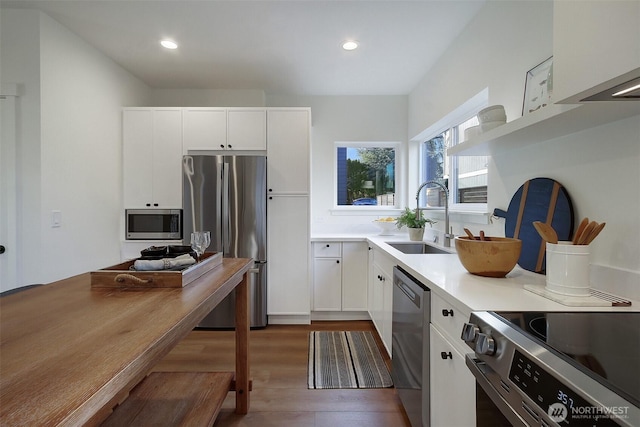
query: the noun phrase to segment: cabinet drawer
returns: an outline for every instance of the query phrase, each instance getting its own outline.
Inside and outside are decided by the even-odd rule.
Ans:
[[[385,255],[382,251],[378,250],[374,250],[374,263],[378,265],[389,279],[392,280],[393,276],[393,268],[395,264],[394,260]]]
[[[431,295],[431,322],[439,328],[441,332],[447,335],[448,339],[457,346],[465,347],[461,338],[461,334],[464,323],[469,320],[470,312],[452,304],[446,300],[432,292]]]
[[[341,257],[341,242],[314,242],[313,245],[314,258],[326,258],[328,257],[333,258],[337,258]]]

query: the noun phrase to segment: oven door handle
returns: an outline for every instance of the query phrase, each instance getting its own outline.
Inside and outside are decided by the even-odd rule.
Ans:
[[[529,425],[522,419],[518,413],[514,411],[508,403],[499,393],[487,379],[481,369],[477,364],[473,353],[469,354],[466,354],[465,361],[467,366],[476,379],[478,384],[480,385],[490,399],[513,426],[522,427],[529,427]]]

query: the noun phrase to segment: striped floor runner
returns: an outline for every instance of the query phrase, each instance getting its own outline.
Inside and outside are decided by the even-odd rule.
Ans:
[[[393,386],[392,380],[386,365],[379,351],[374,337],[371,332],[351,331],[310,331],[309,345],[308,388],[313,389],[362,388],[384,388]]]

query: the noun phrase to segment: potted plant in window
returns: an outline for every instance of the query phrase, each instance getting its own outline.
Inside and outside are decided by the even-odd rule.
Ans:
[[[433,225],[436,221],[424,217],[422,211],[416,214],[416,210],[412,210],[406,207],[402,214],[396,220],[397,227],[400,228],[404,226],[408,228],[410,241],[422,241],[423,239],[425,224]]]

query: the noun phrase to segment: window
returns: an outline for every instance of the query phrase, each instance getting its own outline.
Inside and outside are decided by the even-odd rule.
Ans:
[[[356,206],[396,208],[396,153],[397,143],[392,143],[342,142],[336,144],[336,203],[337,207],[348,206]]]
[[[435,180],[445,183],[449,190],[450,204],[468,207],[482,205],[487,203],[487,180],[488,156],[464,156],[446,157],[446,148],[462,142],[464,138],[464,131],[469,127],[478,125],[477,115],[450,127],[441,133],[424,142],[421,147],[422,173],[422,181]],[[443,206],[444,198],[437,187],[425,189],[428,206]]]

